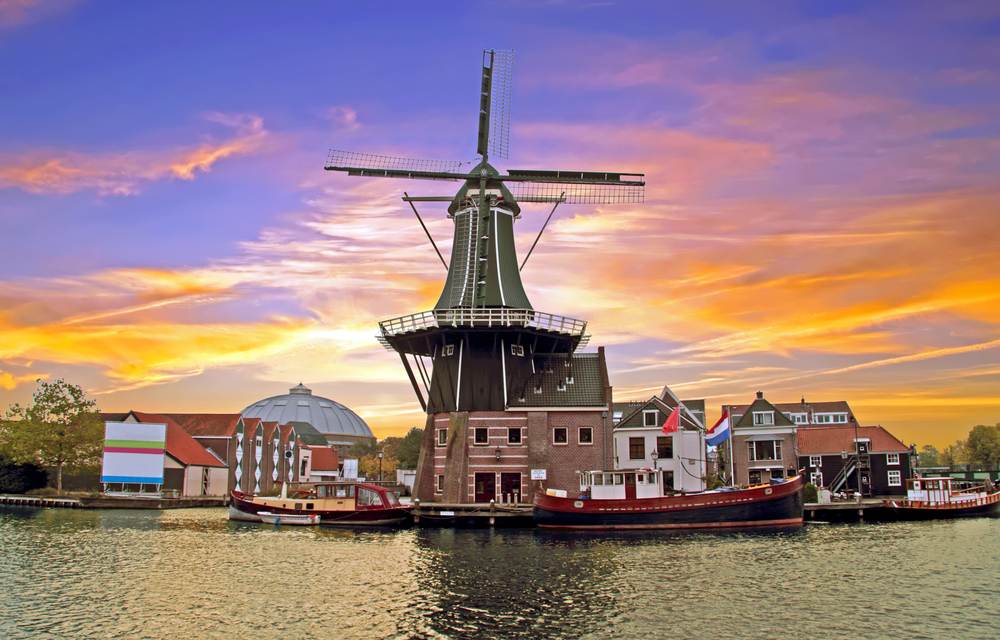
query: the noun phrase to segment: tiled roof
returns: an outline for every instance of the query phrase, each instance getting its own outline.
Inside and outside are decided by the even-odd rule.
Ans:
[[[311,468],[315,471],[337,471],[339,467],[339,462],[337,454],[333,448],[326,446],[310,446],[311,458]]]
[[[762,397],[756,399],[751,405],[747,405],[742,409],[733,405],[732,410],[733,414],[741,414],[740,418],[734,423],[733,427],[754,427],[752,413],[754,411],[775,411],[774,420],[774,424],[769,426],[781,427],[794,425],[783,412],[773,404]]]
[[[130,414],[127,412],[122,413],[118,412],[101,412],[100,414],[102,421],[111,422],[121,422]]]
[[[854,451],[855,427],[848,425],[836,426],[810,427],[798,429],[797,436],[798,452],[803,455],[838,454],[844,451]],[[857,428],[857,436],[861,438],[869,438],[871,442],[871,453],[909,453],[909,448],[881,426],[862,426]]]
[[[804,404],[800,402],[786,403],[770,403],[778,410],[785,413],[800,413],[804,411],[824,413],[825,412],[843,412],[852,413],[851,409],[846,401],[835,401],[813,402],[808,401]],[[731,405],[733,413],[744,413],[752,405]]]
[[[129,413],[142,423],[160,423],[166,425],[166,440],[165,447],[168,454],[180,463],[187,466],[193,465],[197,466],[226,467],[225,463],[208,451],[182,428],[177,422],[165,415],[144,413],[133,411]]]
[[[178,423],[189,434],[193,436],[231,437],[234,433],[240,414],[196,413],[168,413],[164,415]]]
[[[653,396],[647,401],[631,403],[631,410],[624,412],[621,420],[617,423],[616,427],[629,428],[644,428],[643,413],[647,410],[658,410],[657,424],[660,428],[677,404],[668,394],[665,400],[660,396]],[[691,412],[700,411],[704,414],[704,400],[680,400]],[[693,424],[688,416],[682,412],[680,423],[682,427],[687,428],[699,426]]]
[[[603,360],[600,353],[577,353],[570,355],[536,356],[536,372],[528,377],[523,388],[514,390],[510,397],[509,405],[511,409],[522,407],[595,407],[606,406],[605,387],[606,373]]]

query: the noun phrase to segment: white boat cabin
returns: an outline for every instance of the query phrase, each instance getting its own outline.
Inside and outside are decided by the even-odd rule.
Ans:
[[[909,480],[907,488],[907,500],[914,502],[928,503],[931,507],[937,504],[953,504],[967,502],[974,502],[979,499],[987,498],[988,493],[983,486],[975,487],[971,489],[957,489],[952,486],[953,479],[948,477],[926,477]]]
[[[674,493],[672,474],[668,475],[664,470],[639,469],[637,470],[590,471],[579,472],[579,486],[582,493],[589,492],[591,499],[632,499],[655,498]]]

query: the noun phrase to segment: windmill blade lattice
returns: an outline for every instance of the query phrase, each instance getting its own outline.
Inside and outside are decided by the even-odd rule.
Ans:
[[[494,157],[505,159],[509,157],[510,143],[511,96],[512,88],[512,71],[514,56],[513,50],[493,50],[492,66],[492,82],[490,135],[489,150]]]

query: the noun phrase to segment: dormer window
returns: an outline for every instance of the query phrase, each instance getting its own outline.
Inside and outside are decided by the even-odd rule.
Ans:
[[[557,391],[563,392],[567,389],[565,380],[560,380],[558,384],[557,385]]]
[[[764,411],[760,412],[756,411],[753,414],[753,424],[756,426],[770,426],[774,425],[774,411]]]
[[[542,388],[541,384],[536,384],[533,390],[535,394],[540,395],[542,392]]]
[[[656,410],[643,410],[643,427],[654,427],[658,426],[658,416],[659,412]]]
[[[566,379],[566,384],[569,385],[574,384],[574,377],[572,376],[568,376]]]

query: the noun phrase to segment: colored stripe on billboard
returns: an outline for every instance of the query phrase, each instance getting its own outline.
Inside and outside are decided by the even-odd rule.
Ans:
[[[131,439],[108,439],[103,443],[106,450],[110,448],[156,449],[163,450],[165,447],[165,442],[161,441],[129,440]]]
[[[106,476],[102,475],[100,481],[103,483],[120,483],[143,484],[163,484],[163,477],[118,476]]]
[[[104,447],[104,453],[128,453],[143,454],[160,455],[163,453],[163,449],[140,448],[132,447]]]

